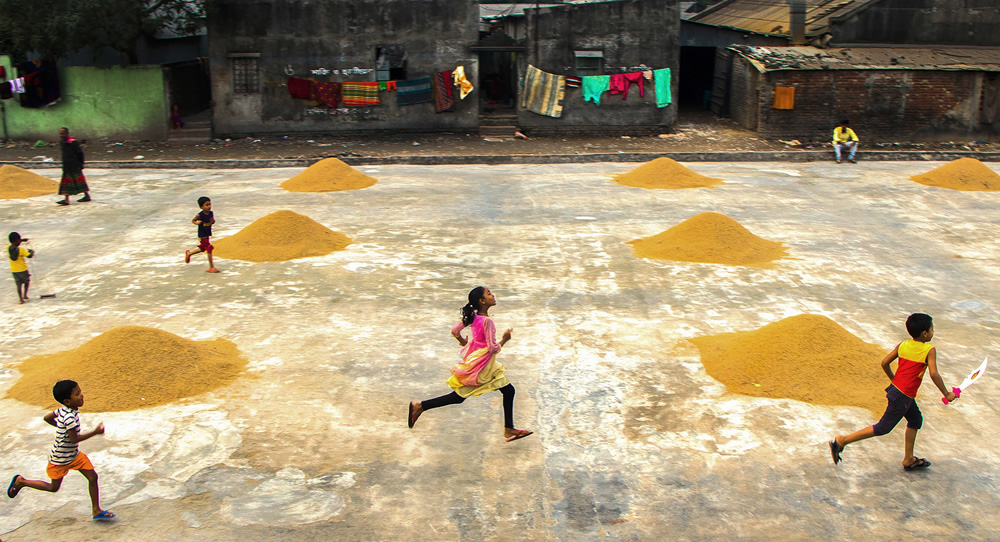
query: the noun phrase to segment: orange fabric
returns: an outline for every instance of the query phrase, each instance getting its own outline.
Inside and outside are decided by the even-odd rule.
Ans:
[[[64,478],[67,473],[71,470],[95,470],[89,459],[84,453],[80,452],[74,460],[70,464],[64,465],[55,465],[48,462],[46,469],[46,474],[53,480]]]
[[[795,87],[786,87],[776,86],[774,93],[774,101],[773,108],[781,110],[790,110],[794,109],[794,101]]]

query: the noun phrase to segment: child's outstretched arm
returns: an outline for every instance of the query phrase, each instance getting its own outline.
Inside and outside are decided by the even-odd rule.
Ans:
[[[94,430],[87,433],[81,433],[77,430],[68,431],[68,437],[71,443],[79,443],[92,437],[99,434],[104,434],[105,429],[102,421]]]
[[[949,402],[956,400],[958,396],[947,388],[943,381],[943,379],[937,370],[936,361],[936,348],[931,348],[927,356],[927,363],[929,372],[932,380],[944,397]]]
[[[889,353],[885,356],[881,362],[881,366],[883,370],[886,374],[891,382],[894,378],[894,372],[892,371],[891,364],[898,356],[898,352],[899,344],[897,344],[895,348]]]

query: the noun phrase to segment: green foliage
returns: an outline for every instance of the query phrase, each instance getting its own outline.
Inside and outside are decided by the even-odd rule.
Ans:
[[[137,43],[140,38],[156,36],[164,31],[183,36],[197,33],[204,23],[205,0],[34,0],[27,2],[20,0],[0,0],[0,45],[21,59],[31,51],[44,57],[59,58],[90,45],[96,50],[107,48],[123,53],[132,64],[137,63]]]

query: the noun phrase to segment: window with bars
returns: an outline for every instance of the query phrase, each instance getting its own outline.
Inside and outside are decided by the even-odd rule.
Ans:
[[[602,75],[603,71],[603,51],[574,51],[575,61],[575,75],[580,76]]]
[[[259,79],[259,54],[232,54],[230,58],[233,92],[235,94],[257,94],[260,92]]]

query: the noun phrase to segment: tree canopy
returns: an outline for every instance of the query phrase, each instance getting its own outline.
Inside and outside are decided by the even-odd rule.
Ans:
[[[195,34],[203,26],[206,0],[34,0],[27,2],[20,0],[0,0],[0,46],[18,58],[33,53],[45,58],[60,58],[89,46],[94,48],[95,54],[101,49],[106,48],[122,53],[130,64],[138,63],[138,45],[140,39],[171,33],[182,36]]]

